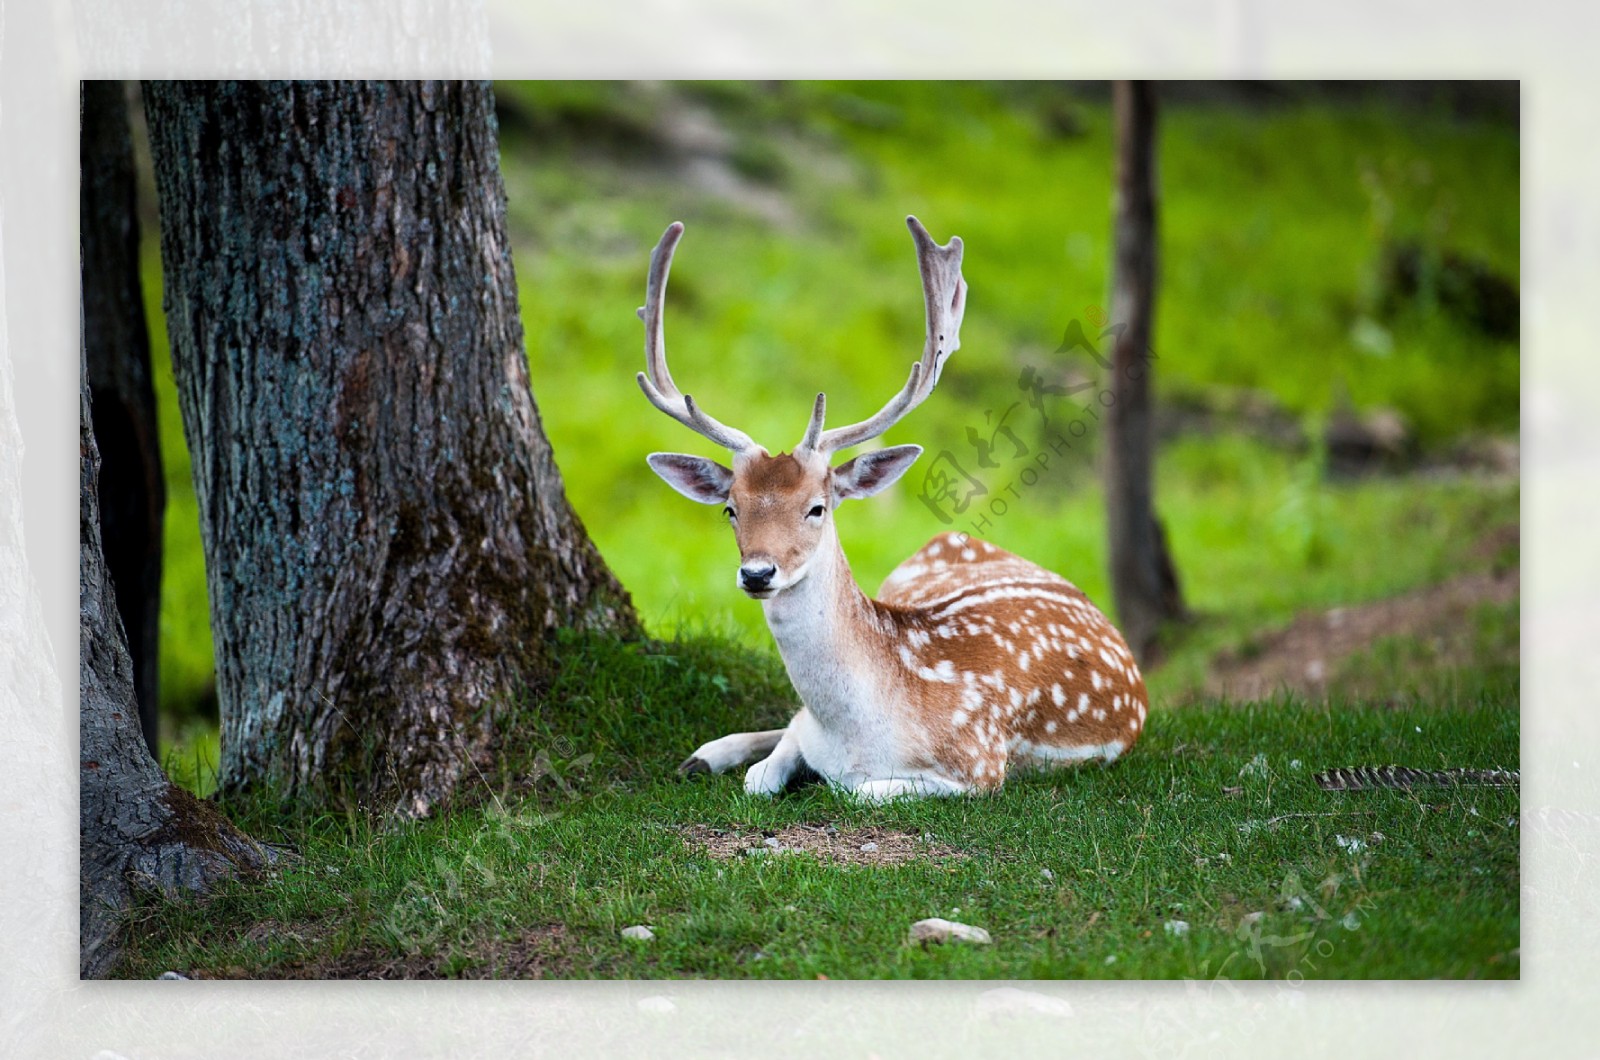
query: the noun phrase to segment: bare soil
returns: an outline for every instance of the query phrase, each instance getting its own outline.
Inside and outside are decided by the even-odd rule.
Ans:
[[[831,825],[795,825],[776,831],[751,832],[729,831],[702,825],[691,825],[679,829],[687,846],[692,850],[722,860],[750,857],[783,856],[798,853],[809,854],[825,862],[844,865],[894,865],[927,858],[963,858],[965,854],[942,844],[924,840],[915,834],[874,827],[841,830]]]
[[[1204,689],[1205,697],[1225,697],[1237,701],[1263,699],[1284,691],[1312,699],[1324,698],[1345,669],[1344,662],[1389,637],[1412,637],[1429,645],[1432,668],[1445,670],[1477,661],[1472,613],[1484,605],[1505,605],[1519,600],[1521,571],[1517,563],[1497,561],[1517,547],[1519,530],[1514,524],[1488,534],[1475,551],[1491,569],[1461,575],[1442,583],[1393,598],[1360,605],[1303,613],[1287,626],[1261,635],[1241,650],[1221,653],[1213,664]]]

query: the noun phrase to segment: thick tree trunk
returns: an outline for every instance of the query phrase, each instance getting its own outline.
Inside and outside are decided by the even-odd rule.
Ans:
[[[1163,623],[1184,617],[1185,609],[1177,577],[1153,503],[1153,444],[1151,390],[1154,358],[1150,356],[1157,266],[1156,119],[1155,87],[1149,82],[1123,82],[1114,85],[1116,148],[1114,259],[1110,317],[1118,329],[1112,356],[1112,402],[1107,415],[1106,483],[1112,590],[1122,631],[1140,662],[1151,662]]]
[[[141,729],[152,756],[158,756],[158,635],[165,493],[139,266],[139,239],[132,146],[124,85],[116,81],[91,81],[82,83],[80,145],[80,241],[84,328],[94,434],[103,461],[98,482],[102,540],[132,663]]]
[[[491,89],[485,83],[150,83],[145,94],[160,201],[168,325],[202,518],[223,725],[223,785],[231,791],[264,781],[286,797],[349,795],[422,815],[454,789],[492,740],[496,707],[548,670],[547,634],[562,625],[637,632],[631,605],[568,504],[529,386],[506,224]]]
[[[118,957],[121,916],[134,886],[157,889],[169,895],[208,889],[213,883],[241,871],[256,871],[272,861],[272,853],[233,827],[215,808],[169,783],[143,742],[138,720],[131,665],[102,548],[97,482],[100,460],[91,421],[86,365],[80,405],[80,976],[90,979],[108,974]]]

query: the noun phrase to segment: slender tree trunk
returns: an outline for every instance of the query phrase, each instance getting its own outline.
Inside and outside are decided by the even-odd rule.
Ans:
[[[1119,81],[1114,88],[1116,147],[1114,261],[1110,318],[1119,328],[1112,353],[1112,403],[1107,413],[1108,437],[1106,479],[1112,589],[1121,629],[1140,662],[1152,661],[1162,624],[1185,616],[1182,593],[1154,506],[1152,469],[1154,450],[1151,389],[1154,359],[1151,355],[1157,262],[1156,96],[1152,83]]]
[[[230,791],[263,782],[292,798],[356,797],[420,815],[448,796],[492,742],[496,707],[550,671],[549,633],[563,625],[636,633],[632,605],[588,538],[568,502],[531,393],[506,226],[492,94],[487,83],[150,83],[145,94],[160,201],[168,325],[202,519],[223,726],[222,783]]]
[[[139,726],[132,668],[103,551],[97,482],[101,461],[92,428],[86,363],[80,403],[80,976],[91,979],[109,974],[118,957],[121,918],[134,886],[157,889],[171,896],[184,891],[203,891],[222,878],[262,868],[272,860],[272,853],[233,827],[215,808],[169,783],[144,743]]]
[[[139,237],[132,147],[124,85],[116,81],[89,81],[82,84],[80,143],[80,241],[85,340],[94,434],[102,456],[99,502],[105,556],[132,662],[141,729],[152,756],[158,756],[158,638],[165,493],[139,266]]]

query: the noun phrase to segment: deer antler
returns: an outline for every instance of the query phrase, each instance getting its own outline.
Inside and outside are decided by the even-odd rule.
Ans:
[[[881,435],[928,397],[937,384],[946,359],[959,345],[959,329],[964,314],[967,286],[960,272],[963,248],[962,240],[954,235],[945,246],[937,245],[922,224],[912,215],[905,220],[915,242],[926,303],[926,337],[923,355],[913,366],[905,386],[879,412],[866,421],[824,431],[825,395],[819,394],[801,447],[825,453],[853,446]]]
[[[685,228],[680,221],[668,226],[652,254],[647,284],[646,303],[636,311],[645,326],[646,371],[637,373],[637,380],[645,395],[656,408],[678,422],[721,446],[737,453],[755,447],[752,439],[739,430],[725,426],[705,413],[689,395],[681,393],[674,382],[667,365],[663,328],[664,298],[673,254]]]

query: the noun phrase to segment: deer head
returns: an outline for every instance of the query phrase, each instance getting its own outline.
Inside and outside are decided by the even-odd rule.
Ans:
[[[959,329],[965,307],[966,285],[961,276],[962,241],[954,236],[944,247],[936,244],[915,216],[905,219],[916,246],[926,306],[926,340],[921,358],[913,364],[906,385],[869,420],[824,430],[826,394],[817,394],[807,429],[793,453],[770,454],[747,435],[712,418],[690,396],[679,391],[667,366],[662,324],[665,292],[673,254],[685,228],[679,222],[669,226],[652,254],[645,305],[637,311],[645,326],[646,370],[636,376],[643,392],[659,411],[732,452],[731,468],[707,458],[677,453],[652,453],[647,459],[652,469],[677,491],[699,503],[724,506],[741,554],[736,584],[752,598],[768,599],[801,582],[826,543],[834,540],[833,511],[842,500],[871,496],[893,484],[923,452],[918,445],[901,445],[867,452],[834,467],[833,454],[880,436],[923,401],[934,390],[946,359],[959,345]]]

